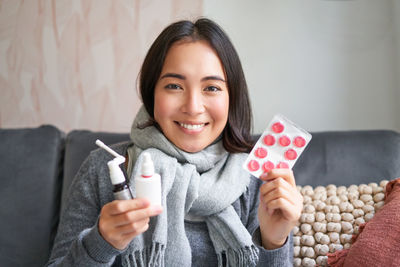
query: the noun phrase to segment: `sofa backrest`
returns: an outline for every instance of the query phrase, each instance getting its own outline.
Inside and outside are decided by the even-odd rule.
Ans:
[[[295,175],[297,184],[302,185],[310,185],[315,186],[332,184],[348,186],[352,184],[360,184],[380,181],[384,179],[389,180],[400,177],[400,134],[396,132],[387,130],[367,130],[363,131],[344,131],[312,133],[313,137],[311,141],[293,168]]]
[[[57,227],[61,190],[61,177],[64,134],[53,126],[43,126],[38,128],[28,129],[0,129],[0,247],[0,266],[43,266],[48,259]]]
[[[312,132],[313,138],[293,168],[295,175],[297,184],[302,185],[310,185],[315,186],[332,184],[348,186],[352,184],[359,184],[379,181],[383,179],[392,179],[400,177],[400,133],[388,130],[366,130],[362,131],[348,131]],[[74,131],[67,135],[66,146],[63,194],[63,202],[65,199],[65,192],[83,160],[87,157],[91,150],[97,148],[94,142],[99,138],[107,144],[111,144],[123,141],[129,140],[129,134],[123,134],[83,131]]]

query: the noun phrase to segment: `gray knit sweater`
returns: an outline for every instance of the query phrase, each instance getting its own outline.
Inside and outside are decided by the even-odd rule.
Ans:
[[[98,218],[101,209],[105,204],[114,200],[107,163],[112,157],[105,151],[99,149],[92,152],[82,165],[70,188],[68,200],[62,212],[58,231],[48,266],[120,266],[120,257],[125,251],[115,249],[103,239],[98,230]],[[291,235],[281,248],[273,250],[266,250],[260,246],[261,238],[258,225],[257,212],[259,187],[263,182],[252,176],[251,181],[245,193],[232,204],[243,224],[252,235],[254,244],[259,248],[259,261],[258,266],[292,266],[293,252],[293,243]],[[189,240],[192,252],[192,266],[217,266],[217,258],[205,223],[185,220],[185,226],[186,234]],[[124,156],[130,143],[126,142],[113,146],[114,151]],[[126,177],[126,170],[122,169]]]

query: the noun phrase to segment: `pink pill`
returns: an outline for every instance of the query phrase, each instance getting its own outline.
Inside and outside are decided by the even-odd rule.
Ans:
[[[267,134],[269,135],[266,135],[263,139],[264,144],[268,146],[271,146],[275,144],[275,137],[273,135]]]
[[[277,168],[288,169],[289,167],[289,165],[285,162],[279,162],[277,166]]]
[[[297,157],[297,152],[293,149],[288,149],[285,153],[284,155],[287,160],[295,160]]]
[[[291,142],[290,138],[289,137],[284,135],[283,137],[282,135],[279,139],[279,144],[282,146],[288,146]]]
[[[248,165],[248,169],[251,171],[256,171],[260,168],[259,164],[256,160],[252,160],[250,161],[249,161]]]
[[[262,166],[264,172],[268,172],[272,170],[273,168],[274,170],[274,164],[270,161],[266,161],[268,162],[265,162]]]
[[[263,148],[259,147],[261,148],[257,148],[254,153],[255,156],[259,158],[265,158],[267,155],[267,150]]]
[[[294,144],[295,146],[300,148],[305,146],[306,142],[306,141],[303,137],[299,136],[297,136],[294,140]]]
[[[272,128],[272,131],[276,133],[280,133],[283,132],[284,128],[284,125],[282,123],[278,122],[277,122],[273,124],[271,128]]]

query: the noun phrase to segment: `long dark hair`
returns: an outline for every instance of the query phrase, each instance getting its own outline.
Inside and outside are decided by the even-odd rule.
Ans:
[[[229,105],[228,120],[222,134],[223,144],[225,149],[230,152],[249,152],[253,146],[253,142],[251,137],[252,121],[252,114],[247,85],[239,57],[234,47],[229,38],[226,34],[216,23],[209,19],[201,18],[194,22],[185,20],[176,22],[164,29],[151,46],[145,58],[140,72],[139,83],[141,97],[147,112],[154,118],[154,93],[156,84],[160,76],[167,53],[169,49],[175,42],[183,40],[192,41],[205,40],[213,47],[222,63],[226,75],[229,94]]]

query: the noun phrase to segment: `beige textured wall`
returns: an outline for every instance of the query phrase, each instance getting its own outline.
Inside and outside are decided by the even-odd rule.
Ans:
[[[192,19],[202,15],[203,0],[188,1],[180,0],[111,0],[32,0],[28,1],[16,0],[0,0],[0,128],[37,126],[43,124],[52,124],[67,132],[73,129],[84,129],[123,132],[129,131],[132,120],[140,105],[136,87],[136,79],[144,56],[153,40],[166,25],[178,19]]]

